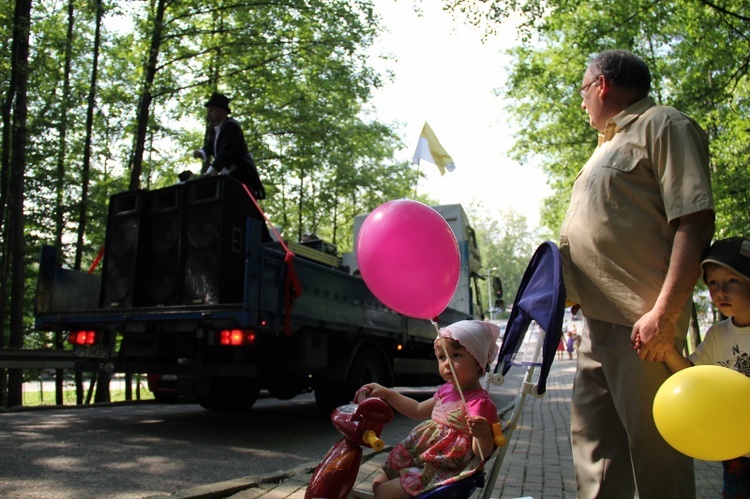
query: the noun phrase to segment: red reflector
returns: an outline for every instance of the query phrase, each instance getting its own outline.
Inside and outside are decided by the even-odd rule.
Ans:
[[[230,339],[231,331],[227,330],[222,330],[220,333],[220,344],[223,345],[230,345]]]
[[[96,338],[96,331],[86,331],[82,330],[80,331],[72,331],[69,336],[68,340],[70,344],[77,345],[91,345],[95,344]]]
[[[233,329],[229,330],[224,330],[220,331],[220,344],[226,346],[237,346],[248,345],[254,343],[256,338],[256,334],[253,330],[237,329]]]

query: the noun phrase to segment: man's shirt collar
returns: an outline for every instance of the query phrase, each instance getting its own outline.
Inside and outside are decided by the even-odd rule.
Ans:
[[[598,146],[610,140],[619,132],[628,126],[647,110],[656,105],[652,97],[645,97],[622,111],[607,121],[604,133],[599,134]]]

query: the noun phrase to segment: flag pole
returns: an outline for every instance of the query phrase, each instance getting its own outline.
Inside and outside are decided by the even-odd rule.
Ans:
[[[417,197],[417,194],[418,184],[420,176],[420,170],[421,166],[419,162],[417,165],[417,175],[415,180],[414,191],[414,199],[418,198]]]

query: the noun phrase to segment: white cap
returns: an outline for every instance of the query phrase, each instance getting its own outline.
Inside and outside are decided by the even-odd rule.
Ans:
[[[488,322],[476,320],[464,320],[452,324],[441,329],[437,339],[444,338],[451,338],[459,342],[477,361],[484,368],[491,364],[498,353],[499,349],[497,342],[500,330],[499,326]]]

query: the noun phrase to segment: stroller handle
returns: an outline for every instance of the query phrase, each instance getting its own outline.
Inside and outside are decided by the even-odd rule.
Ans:
[[[504,436],[500,422],[496,422],[492,424],[493,438],[494,442],[497,447],[504,447],[507,443],[507,438]]]

